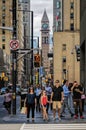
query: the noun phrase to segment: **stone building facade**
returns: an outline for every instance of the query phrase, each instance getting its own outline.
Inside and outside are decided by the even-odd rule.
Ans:
[[[74,80],[78,80],[76,81],[80,82],[80,62],[77,62],[75,46],[78,45],[80,45],[80,1],[78,0],[56,0],[55,2],[54,0],[53,12],[55,12],[56,13],[52,16],[56,18],[52,18],[57,22],[54,22],[54,30],[53,34],[54,44],[54,82],[57,78],[58,79],[62,82],[64,79],[68,79],[70,81],[68,82],[73,82]],[[56,8],[58,8],[57,10],[57,14],[56,12]]]
[[[80,58],[80,82],[84,84],[85,87],[86,85],[86,0],[81,0],[80,3],[80,48],[81,46],[80,53],[81,51]]]

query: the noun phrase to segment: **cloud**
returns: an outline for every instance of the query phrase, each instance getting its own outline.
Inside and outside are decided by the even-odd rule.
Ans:
[[[44,11],[45,8],[49,19],[50,24],[50,28],[52,31],[53,21],[53,0],[31,0],[31,10],[33,10],[34,14],[34,35],[38,35],[39,37],[40,33],[41,25],[41,21]]]

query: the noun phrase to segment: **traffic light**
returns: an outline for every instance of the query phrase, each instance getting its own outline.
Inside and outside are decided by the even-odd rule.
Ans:
[[[76,46],[76,53],[77,61],[80,61],[80,46]]]
[[[34,57],[34,67],[40,67],[40,65],[41,59],[39,54],[35,54]]]

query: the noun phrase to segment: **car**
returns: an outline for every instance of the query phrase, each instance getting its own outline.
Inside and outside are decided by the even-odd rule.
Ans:
[[[21,92],[28,92],[28,89],[26,88],[21,88]]]
[[[8,88],[4,87],[3,88],[2,87],[0,91],[1,95],[6,93],[6,89]]]
[[[16,94],[19,95],[21,94],[21,90],[20,87],[16,86]]]

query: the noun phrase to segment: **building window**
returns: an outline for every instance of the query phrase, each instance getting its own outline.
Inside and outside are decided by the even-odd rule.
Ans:
[[[74,31],[74,24],[72,24],[74,23],[70,24],[70,30],[73,31]]]
[[[2,49],[5,49],[5,44],[2,44]]]
[[[66,69],[63,69],[63,73],[66,74]]]
[[[64,55],[62,59],[63,63],[67,62],[66,61],[66,57]]]
[[[74,19],[74,13],[71,13],[70,16],[71,19]]]
[[[2,23],[5,23],[5,19],[2,19]]]
[[[70,8],[73,9],[74,9],[74,3],[72,1],[70,4]]]
[[[2,34],[5,34],[5,30],[2,30]]]
[[[66,49],[66,44],[63,44],[62,46],[62,50],[65,51]]]
[[[44,37],[42,37],[42,43],[44,43]]]
[[[5,36],[2,36],[2,42],[5,42]]]
[[[2,26],[5,26],[5,23],[2,23]]]
[[[3,0],[2,1],[2,3],[5,3],[7,1]]]
[[[48,37],[46,37],[46,43],[48,43]]]
[[[3,20],[4,19],[6,15],[5,14],[4,12],[2,15]]]
[[[2,19],[5,19],[5,17],[6,16],[2,15]]]
[[[2,7],[2,11],[5,11],[6,8],[4,4]]]
[[[61,6],[61,5],[60,1],[57,1],[57,6],[56,4],[57,8],[58,10]]]

